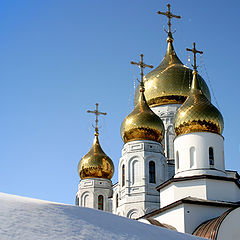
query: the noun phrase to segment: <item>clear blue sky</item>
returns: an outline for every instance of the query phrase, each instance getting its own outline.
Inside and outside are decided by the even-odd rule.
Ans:
[[[166,11],[166,3],[171,2],[173,13],[181,15],[182,19],[173,21],[173,28],[177,29],[174,45],[177,53],[183,63],[188,65],[189,53],[185,52],[185,47],[192,47],[192,42],[196,40],[197,48],[204,51],[204,56],[198,59],[199,71],[209,86],[209,80],[225,121],[225,154],[226,168],[240,171],[240,159],[239,124],[240,120],[239,99],[239,44],[240,40],[239,23],[239,1],[206,1],[124,0],[119,1],[109,0],[20,0],[2,0],[0,6],[0,191],[8,193],[67,203],[74,203],[79,177],[77,171],[78,162],[91,146],[93,138],[93,130],[91,125],[94,121],[94,116],[90,116],[85,111],[94,108],[94,103],[99,102],[100,111],[106,111],[108,115],[100,118],[100,141],[104,150],[115,162],[115,171],[113,182],[117,181],[118,162],[123,144],[120,135],[120,125],[125,116],[133,109],[134,81],[140,71],[128,63],[132,60],[137,61],[140,53],[144,53],[146,63],[157,66],[165,54],[166,48],[166,34],[162,28],[167,22],[166,18],[155,13],[159,10]],[[213,96],[213,104],[217,104]]]

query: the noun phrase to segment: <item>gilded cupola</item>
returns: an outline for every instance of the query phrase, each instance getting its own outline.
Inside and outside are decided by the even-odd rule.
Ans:
[[[91,148],[87,154],[81,159],[78,165],[78,172],[81,178],[81,179],[92,178],[100,178],[111,179],[113,175],[114,171],[114,166],[112,160],[103,151],[99,142],[98,135],[99,137],[98,128],[98,115],[102,114],[106,115],[106,113],[102,113],[98,111],[98,104],[96,104],[96,110],[92,111],[87,111],[96,115],[96,119],[95,136],[93,144]]]
[[[217,108],[210,102],[203,92],[199,83],[199,76],[197,71],[196,60],[196,53],[203,53],[196,50],[195,47],[195,42],[193,49],[186,49],[194,52],[194,67],[192,84],[190,92],[188,97],[182,106],[178,110],[175,116],[174,124],[176,136],[194,132],[209,132],[216,133],[221,135],[223,130],[224,125],[223,118],[221,114]]]
[[[168,31],[164,30],[168,33],[167,44],[167,50],[165,55],[162,61],[159,66],[150,72],[144,77],[145,95],[148,105],[151,107],[167,104],[182,104],[186,99],[189,93],[193,76],[192,74],[192,70],[183,64],[178,57],[174,49],[173,44],[173,39],[171,29],[171,18],[175,17],[180,18],[180,16],[173,15],[170,11],[170,6],[168,3],[168,10],[166,13],[158,12],[160,14],[164,15],[168,17]],[[199,84],[201,89],[207,98],[211,101],[210,93],[208,87],[205,82],[201,76],[199,76]],[[137,87],[135,94],[135,104],[137,104],[139,97],[139,90],[140,86]]]
[[[144,93],[144,85],[142,80],[143,78],[143,68],[148,67],[153,67],[143,63],[143,55],[141,55],[141,60],[139,63],[131,62],[133,64],[137,64],[141,69],[141,73],[140,92],[137,104],[135,106],[134,110],[126,117],[122,123],[121,128],[121,135],[124,142],[125,143],[136,140],[150,140],[158,142],[162,141],[164,134],[164,126],[162,121],[149,107],[145,98]]]

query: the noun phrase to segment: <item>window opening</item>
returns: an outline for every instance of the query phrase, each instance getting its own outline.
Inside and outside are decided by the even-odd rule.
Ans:
[[[104,205],[103,200],[104,200],[103,195],[99,195],[98,198],[98,210],[103,210],[103,206],[104,208],[103,203]]]
[[[154,161],[150,161],[149,164],[149,182],[152,183],[156,183],[155,168],[155,162]]]
[[[213,148],[211,147],[209,147],[209,164],[210,166],[214,166],[214,155]]]
[[[119,205],[118,194],[116,194],[116,207],[117,209]]]
[[[122,186],[125,186],[125,165],[123,165],[122,168]]]

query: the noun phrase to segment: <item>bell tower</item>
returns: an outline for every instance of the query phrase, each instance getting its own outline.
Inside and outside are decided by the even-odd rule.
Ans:
[[[147,213],[159,208],[160,199],[156,187],[164,181],[166,177],[166,173],[167,169],[166,162],[163,152],[163,148],[161,142],[164,135],[164,126],[161,119],[149,108],[144,95],[145,90],[143,80],[143,69],[147,67],[153,68],[143,62],[143,55],[142,53],[140,62],[132,62],[130,63],[139,66],[141,70],[140,93],[138,101],[134,109],[124,120],[121,126],[121,135],[125,144],[122,150],[122,156],[119,162],[119,182],[114,191],[113,204],[114,213],[131,218],[135,219]]]
[[[111,179],[113,175],[114,171],[114,166],[112,160],[106,155],[102,149],[98,138],[99,134],[98,123],[98,115],[105,115],[107,113],[99,112],[98,107],[98,103],[96,103],[96,108],[93,112],[89,110],[86,112],[95,114],[96,117],[95,122],[95,136],[93,144],[91,148],[87,154],[81,159],[78,166],[78,170],[81,180],[78,187],[78,191],[76,197],[76,205],[81,206],[88,207],[100,210],[108,211],[112,211],[112,207],[109,198],[112,197],[112,183]]]

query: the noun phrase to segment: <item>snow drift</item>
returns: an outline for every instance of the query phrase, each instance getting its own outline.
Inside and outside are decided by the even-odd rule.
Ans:
[[[180,233],[166,229],[141,223],[137,221],[93,209],[62,204],[33,199],[0,193],[0,239],[3,240],[73,240],[127,240],[162,240],[160,239],[169,240],[186,240],[201,239],[193,236]]]

